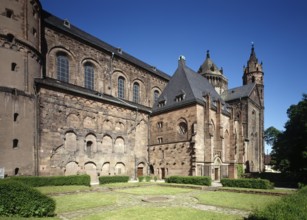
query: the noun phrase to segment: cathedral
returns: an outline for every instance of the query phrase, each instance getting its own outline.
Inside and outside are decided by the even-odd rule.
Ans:
[[[4,168],[6,176],[23,175],[41,176],[89,174],[93,183],[97,183],[99,176],[112,175],[127,175],[132,179],[145,175],[150,175],[162,179],[172,175],[195,176],[208,176],[217,181],[223,178],[237,178],[243,172],[262,172],[264,168],[264,88],[262,63],[259,63],[253,45],[249,57],[243,71],[242,86],[228,89],[228,80],[222,69],[213,62],[208,51],[204,61],[196,71],[188,67],[183,56],[179,56],[177,69],[168,74],[113,46],[81,30],[66,20],[57,17],[43,10],[39,0],[2,0],[0,10],[0,104],[0,168]]]

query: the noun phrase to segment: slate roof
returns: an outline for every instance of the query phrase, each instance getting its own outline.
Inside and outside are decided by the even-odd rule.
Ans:
[[[150,72],[150,73],[160,77],[164,79],[165,80],[169,80],[170,76],[163,72],[146,63],[115,47],[85,32],[71,24],[70,23],[70,27],[65,26],[64,24],[64,20],[61,19],[53,15],[46,11],[43,11],[44,23],[44,24],[48,26],[48,25],[82,40],[91,45],[101,50],[101,49],[111,53],[113,52],[115,55],[123,59],[144,69]]]
[[[200,67],[198,71],[199,73],[204,74],[209,74],[214,75],[221,76],[223,75],[221,71],[216,64],[212,61],[210,57],[209,50],[207,52],[206,58],[204,62]]]
[[[255,87],[255,83],[251,83],[243,86],[234,88],[224,91],[222,95],[221,96],[225,102],[230,101],[242,98],[249,97],[249,96],[254,88]]]
[[[203,95],[210,94],[212,100],[219,100],[225,104],[225,103],[221,98],[214,88],[209,82],[206,78],[195,72],[191,69],[185,65],[185,60],[181,59],[180,58],[178,67],[173,76],[162,93],[153,107],[153,114],[159,113],[177,108],[178,108],[192,104],[197,103],[204,104]],[[184,94],[184,99],[181,101],[176,101],[176,97],[181,96],[179,95]],[[165,100],[165,105],[159,107],[159,103],[163,102]]]

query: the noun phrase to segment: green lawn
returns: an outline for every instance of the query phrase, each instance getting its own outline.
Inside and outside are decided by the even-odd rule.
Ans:
[[[56,196],[52,196],[52,198],[54,198],[56,202],[56,213],[59,213],[73,211],[91,208],[115,204],[118,198],[118,195],[113,193],[92,192],[90,193],[82,193],[67,195]]]
[[[196,197],[202,205],[203,204],[218,206],[223,207],[239,209],[246,210],[251,210],[258,209],[262,208],[271,203],[279,200],[281,198],[277,196],[263,195],[256,194],[240,193],[231,192],[215,191],[209,191],[207,192],[202,192],[196,196]]]
[[[146,220],[175,220],[173,219],[180,220],[199,220],[203,219],[212,220],[218,220],[222,219],[224,220],[228,220],[243,219],[239,217],[232,215],[226,215],[226,214],[210,212],[192,209],[178,207],[176,208],[171,207],[171,208],[166,207],[162,208],[150,207],[152,208],[138,207],[132,207],[134,208],[129,208],[113,211],[108,211],[110,212],[96,214],[81,218],[84,220]]]
[[[276,196],[242,193],[218,191],[202,191],[197,189],[183,188],[168,186],[160,186],[156,184],[140,183],[120,183],[118,184],[110,184],[92,187],[80,186],[66,186],[40,187],[36,188],[44,194],[49,194],[56,200],[56,212],[58,216],[51,218],[16,218],[0,217],[0,220],[60,220],[59,215],[66,213],[74,213],[77,211],[87,210],[91,214],[73,218],[82,220],[109,219],[121,220],[132,219],[144,219],[148,220],[171,219],[181,220],[190,219],[244,219],[240,216],[223,214],[210,211],[206,211],[198,210],[193,208],[181,207],[180,198],[186,198],[192,195],[198,199],[200,204],[204,204],[222,207],[232,208],[244,210],[250,210],[262,208],[272,202],[280,199],[282,197]],[[172,195],[176,202],[176,206],[169,207],[169,203],[155,204],[141,203],[142,194],[146,197],[152,195]],[[100,190],[98,189],[106,189],[111,187],[112,191]],[[103,211],[104,207],[108,209]],[[116,203],[117,207],[113,207]]]

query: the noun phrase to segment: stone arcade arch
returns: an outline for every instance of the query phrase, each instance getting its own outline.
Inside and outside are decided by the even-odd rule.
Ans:
[[[124,163],[120,162],[118,162],[117,164],[116,162],[115,168],[114,172],[115,170],[115,175],[125,175],[126,173],[126,168]]]
[[[102,166],[101,172],[101,176],[105,176],[110,175],[110,163],[109,162],[105,162]]]
[[[65,176],[73,175],[77,175],[79,171],[79,166],[77,162],[76,161],[73,161],[69,162],[66,164],[64,174],[65,172]]]
[[[89,175],[91,179],[91,184],[98,184],[98,177],[97,173],[96,164],[94,162],[88,161],[90,162],[86,162],[84,166],[85,173]]]

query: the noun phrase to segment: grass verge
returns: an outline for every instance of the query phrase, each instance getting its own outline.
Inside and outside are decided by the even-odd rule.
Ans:
[[[106,193],[94,192],[96,193],[82,193],[70,195],[53,196],[56,202],[56,214],[60,213],[74,211],[98,207],[115,204],[118,198],[118,195],[114,194]]]
[[[203,204],[218,206],[223,207],[239,209],[251,211],[252,210],[262,208],[270,204],[279,200],[280,200],[280,197],[275,196],[263,195],[251,194],[243,193],[227,192],[215,191],[211,191],[209,192],[202,192],[196,196],[196,197],[202,205]]]
[[[152,207],[148,208],[142,207],[132,207],[134,208],[129,208],[96,214],[81,218],[84,220],[115,220],[113,219],[120,220],[145,220],[143,219],[150,220],[158,220],[156,219],[165,220],[172,220],[174,219],[179,220],[200,219],[221,220],[219,219],[228,220],[233,220],[238,219],[238,216],[204,211],[192,209],[177,207],[179,208],[167,207],[162,208]]]

